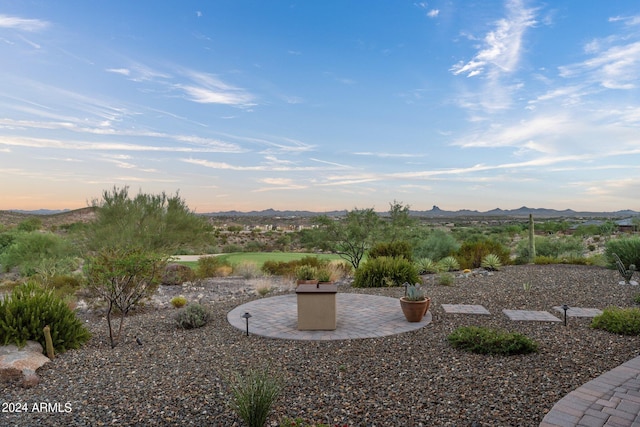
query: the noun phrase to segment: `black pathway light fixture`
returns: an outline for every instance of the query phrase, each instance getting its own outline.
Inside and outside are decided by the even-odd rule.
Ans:
[[[567,311],[569,308],[570,307],[566,304],[563,304],[561,308],[564,310],[564,326],[567,326]]]
[[[246,336],[249,336],[249,318],[251,318],[252,317],[250,313],[246,312],[241,316],[241,317],[245,319],[246,323]]]

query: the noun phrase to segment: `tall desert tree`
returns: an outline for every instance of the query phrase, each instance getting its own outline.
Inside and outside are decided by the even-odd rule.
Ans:
[[[165,255],[158,254],[138,248],[103,248],[95,255],[88,258],[84,268],[87,276],[88,287],[98,296],[105,300],[107,304],[107,321],[110,342],[112,349],[118,344],[123,328],[125,318],[133,306],[150,297],[156,290],[159,285],[167,259]],[[114,315],[119,316],[119,325],[115,333],[112,319]]]
[[[357,208],[348,212],[345,218],[337,219],[333,219],[326,216],[318,217],[316,220],[325,239],[332,244],[332,249],[344,259],[350,262],[353,267],[357,269],[362,259],[367,251],[378,239],[380,231],[379,229],[380,221],[379,217],[372,208],[366,209],[358,209]]]
[[[170,253],[182,246],[196,247],[204,245],[213,239],[210,226],[205,219],[192,212],[178,193],[172,196],[165,194],[147,194],[140,192],[134,197],[129,196],[129,187],[119,188],[115,187],[111,190],[105,190],[100,200],[94,199],[91,204],[96,210],[96,219],[88,229],[87,240],[89,250],[94,251],[101,248],[128,247],[137,247],[157,252]]]

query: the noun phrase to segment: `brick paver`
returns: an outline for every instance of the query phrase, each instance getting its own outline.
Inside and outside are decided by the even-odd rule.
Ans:
[[[336,297],[337,326],[335,331],[298,331],[297,326],[297,296],[293,294],[259,299],[236,307],[227,314],[227,319],[231,325],[246,332],[245,319],[241,317],[246,311],[252,316],[249,320],[249,334],[285,339],[306,340],[337,340],[381,337],[411,331],[422,328],[431,322],[431,312],[427,313],[421,322],[409,323],[405,318],[402,312],[398,298],[362,294],[338,293]]]
[[[480,305],[458,304],[443,304],[441,305],[445,312],[450,313],[473,314],[491,315],[490,313],[484,306]]]
[[[602,427],[640,427],[640,357],[636,357],[576,389],[557,402],[543,420],[539,427],[568,427],[579,426]]]

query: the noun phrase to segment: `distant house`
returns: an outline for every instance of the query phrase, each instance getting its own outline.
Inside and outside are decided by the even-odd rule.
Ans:
[[[636,226],[633,221],[634,221],[634,217],[633,217],[612,221],[618,226],[616,232],[627,233],[631,233],[636,231]],[[567,234],[572,234],[578,227],[582,226],[586,226],[593,225],[598,226],[602,225],[606,222],[602,220],[588,220],[581,223],[572,225],[569,230],[566,231]]]

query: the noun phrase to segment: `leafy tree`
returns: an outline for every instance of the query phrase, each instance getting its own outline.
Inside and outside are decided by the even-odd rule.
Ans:
[[[438,229],[432,231],[428,236],[417,244],[414,250],[414,258],[418,259],[423,258],[429,258],[436,261],[453,254],[460,248],[460,243],[449,233]]]
[[[385,239],[388,241],[393,242],[397,240],[408,240],[412,230],[412,228],[415,224],[415,220],[410,217],[410,205],[405,205],[401,202],[395,200],[390,204],[389,215],[389,222],[385,223],[384,232]]]
[[[355,208],[349,211],[344,219],[336,220],[330,218],[324,215],[316,219],[322,230],[326,241],[331,243],[334,251],[350,263],[356,270],[367,251],[375,242],[378,237],[380,220],[378,216],[372,208],[364,209],[359,209]]]
[[[88,250],[95,251],[102,248],[129,247],[138,247],[157,252],[170,253],[183,246],[202,246],[212,240],[211,228],[205,219],[190,211],[185,202],[179,195],[167,196],[164,192],[157,195],[140,193],[132,199],[129,195],[128,187],[120,188],[115,187],[110,191],[103,191],[102,200],[93,200],[92,204],[96,209],[96,219],[88,231]]]
[[[159,285],[167,260],[167,256],[149,252],[143,249],[135,248],[104,248],[95,255],[89,258],[85,266],[89,288],[108,303],[107,320],[110,342],[113,349],[119,342],[125,318],[133,306],[152,295]],[[118,330],[114,335],[112,316],[117,313],[120,315]]]

